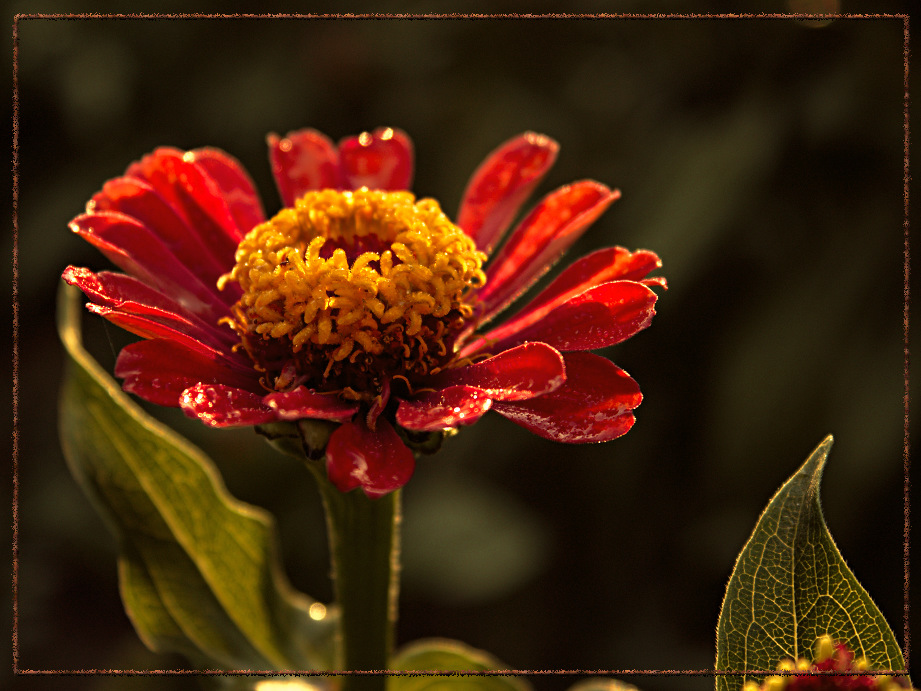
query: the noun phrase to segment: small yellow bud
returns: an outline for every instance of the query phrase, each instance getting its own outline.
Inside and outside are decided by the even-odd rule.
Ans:
[[[826,661],[832,657],[834,653],[834,643],[832,638],[825,634],[817,639],[814,650],[814,659],[816,663],[821,663]]]
[[[789,682],[789,677],[781,676],[773,676],[765,678],[764,691],[783,691],[787,686]]]
[[[779,671],[784,671],[791,672],[796,669],[796,663],[792,659],[786,658],[781,660],[777,665],[776,669]]]

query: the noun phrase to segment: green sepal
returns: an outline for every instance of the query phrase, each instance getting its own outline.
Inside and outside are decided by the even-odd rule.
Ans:
[[[339,425],[325,420],[311,419],[303,419],[295,421],[278,421],[256,426],[255,431],[266,439],[277,451],[301,460],[312,461],[318,461],[324,458],[325,450],[331,435]]]
[[[875,604],[847,566],[827,529],[821,508],[819,492],[822,473],[834,438],[828,436],[771,499],[737,560],[725,594],[717,629],[716,669],[727,671],[773,671],[781,659],[812,658],[813,645],[820,636],[827,635],[846,644],[857,657],[865,656],[872,670],[904,670],[904,660],[892,630]],[[716,691],[738,690],[748,678],[741,676],[716,676]],[[751,677],[760,682],[764,677]]]
[[[424,639],[404,646],[391,661],[391,668],[396,670],[477,672],[509,669],[489,654],[457,641],[446,639]],[[523,676],[464,675],[448,676],[393,676],[388,678],[387,691],[436,691],[443,689],[454,691],[530,691],[532,687]]]
[[[422,432],[407,430],[397,425],[396,430],[403,442],[414,452],[429,455],[433,454],[439,451],[445,439],[458,433],[456,428],[429,432]]]
[[[79,292],[62,284],[58,305],[58,332],[70,358],[60,399],[60,433],[65,455],[74,476],[110,525],[118,539],[120,587],[126,610],[141,638],[154,651],[182,652],[196,665],[222,669],[285,670],[329,669],[334,658],[335,610],[331,609],[318,621],[309,616],[313,600],[293,590],[281,570],[272,518],[264,511],[231,497],[212,462],[199,450],[142,411],[84,349],[81,342]]]

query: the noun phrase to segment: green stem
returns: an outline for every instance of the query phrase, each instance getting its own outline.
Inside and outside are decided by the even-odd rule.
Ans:
[[[341,655],[341,670],[384,670],[388,668],[393,642],[393,631],[396,620],[399,583],[399,550],[400,492],[396,491],[376,499],[371,499],[358,489],[344,494],[330,482],[324,469],[315,469],[325,508],[336,601],[340,609]],[[386,677],[382,675],[341,676],[341,691],[379,691],[385,688]]]

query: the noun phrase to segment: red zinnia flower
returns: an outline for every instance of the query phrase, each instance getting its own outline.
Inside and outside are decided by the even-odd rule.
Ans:
[[[870,674],[866,658],[855,659],[854,653],[842,642],[836,642],[829,636],[822,636],[816,642],[814,652],[815,661],[811,663],[803,657],[795,661],[788,659],[781,661],[778,665],[777,670],[788,672],[799,671],[803,674],[778,675],[766,677],[762,685],[750,680],[745,683],[740,691],[837,691],[841,690],[856,691],[912,691],[903,677],[894,677]],[[814,674],[814,672],[836,672],[839,674]],[[853,672],[868,672],[868,674],[847,674]]]
[[[238,162],[220,150],[159,148],[104,185],[70,226],[126,273],[98,272],[68,266],[63,277],[90,297],[89,310],[146,339],[123,348],[114,369],[124,389],[156,404],[179,407],[214,428],[313,419],[339,423],[326,447],[328,476],[344,492],[360,486],[368,496],[379,496],[402,486],[412,474],[415,458],[397,431],[436,432],[475,422],[490,408],[543,437],[564,442],[598,442],[621,436],[631,427],[642,395],[635,381],[608,360],[587,352],[623,341],[651,323],[656,296],[648,285],[666,286],[664,279],[644,277],[662,264],[653,252],[601,249],[575,262],[520,312],[500,326],[485,331],[481,328],[538,279],[619,194],[594,181],[575,182],[548,195],[522,220],[499,251],[492,252],[528,195],[553,163],[559,146],[548,137],[526,132],[495,150],[472,176],[454,225],[431,198],[417,201],[408,191],[413,171],[412,145],[405,133],[388,128],[344,140],[337,148],[320,132],[303,130],[268,139],[273,172],[286,208],[267,221],[251,180]]]

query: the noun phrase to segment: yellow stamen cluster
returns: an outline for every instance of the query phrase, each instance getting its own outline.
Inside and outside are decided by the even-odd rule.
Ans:
[[[785,691],[795,684],[796,676],[791,674],[766,676],[762,684],[752,681],[747,681],[740,691]],[[835,647],[833,639],[826,635],[818,638],[814,647],[814,664],[820,664],[826,662],[835,655]],[[791,659],[785,659],[780,661],[777,666],[778,671],[790,673],[797,672],[806,672],[815,669],[814,665],[804,658],[800,657],[795,661]],[[902,686],[891,677],[886,675],[875,675],[871,683],[873,688],[877,691],[914,691]],[[869,672],[870,668],[868,660],[864,657],[860,657],[848,666],[846,671]],[[829,681],[829,686],[835,685],[832,677]],[[849,680],[853,677],[842,677]]]
[[[298,374],[333,381],[329,386],[364,388],[375,368],[384,376],[426,373],[445,364],[452,354],[449,341],[473,314],[473,291],[485,283],[482,267],[485,255],[477,250],[471,238],[449,220],[434,199],[416,201],[412,193],[370,190],[309,192],[273,218],[250,231],[237,248],[235,268],[221,279],[222,287],[229,279],[239,282],[244,294],[234,308],[235,319],[230,322],[259,367],[277,375],[279,367],[267,361],[289,360],[292,353]],[[274,344],[284,344],[289,358],[282,358]],[[338,375],[361,372],[359,377]]]

